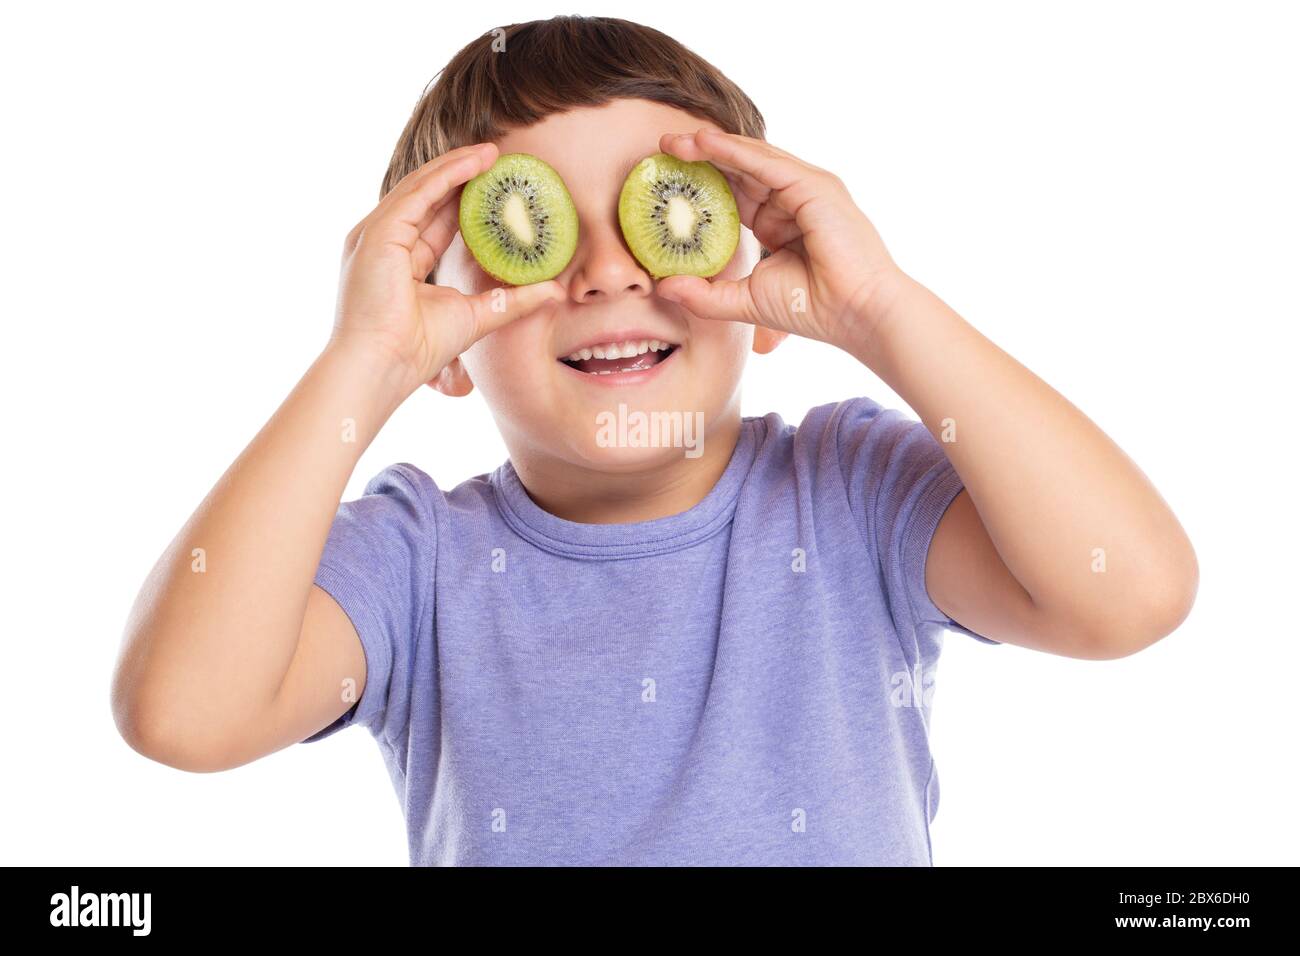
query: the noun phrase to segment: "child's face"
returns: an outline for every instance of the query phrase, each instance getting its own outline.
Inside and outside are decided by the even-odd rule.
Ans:
[[[569,295],[554,311],[536,313],[508,324],[475,343],[434,386],[459,395],[470,387],[465,375],[482,391],[512,455],[537,455],[600,471],[636,470],[684,456],[681,447],[608,447],[597,424],[600,413],[638,412],[678,412],[704,427],[705,444],[714,424],[739,414],[739,384],[748,351],[770,351],[782,336],[747,324],[701,320],[654,293],[655,283],[630,252],[621,233],[617,206],[624,178],[642,157],[658,152],[661,134],[692,131],[716,125],[669,106],[645,100],[616,100],[602,107],[576,109],[508,133],[496,141],[501,154],[520,152],[534,154],[554,167],[566,184],[578,211],[580,238],[573,259],[557,278]],[[621,341],[632,338],[668,341],[677,347],[649,372],[604,376],[577,371],[560,360],[592,342]],[[436,281],[472,295],[501,285],[479,267],[458,233],[436,268]],[[738,279],[750,274],[761,249],[751,232],[743,226],[737,252],[716,279]]]

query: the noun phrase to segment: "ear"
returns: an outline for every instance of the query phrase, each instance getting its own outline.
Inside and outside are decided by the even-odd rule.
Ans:
[[[755,326],[752,349],[757,354],[767,354],[773,351],[787,336],[787,332],[776,330],[761,326]]]
[[[430,387],[450,397],[462,397],[468,395],[473,390],[474,386],[467,371],[458,357],[442,369],[437,376],[426,384]]]

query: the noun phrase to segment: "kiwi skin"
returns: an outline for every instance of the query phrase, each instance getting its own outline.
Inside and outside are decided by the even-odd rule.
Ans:
[[[458,214],[460,233],[468,249],[486,273],[505,284],[524,285],[552,279],[565,269],[576,251],[578,236],[578,220],[576,208],[562,179],[555,169],[536,156],[524,152],[499,155],[493,166],[471,179],[462,189]],[[490,217],[501,210],[493,204],[502,197],[502,183],[512,184],[504,192],[517,194],[524,200],[531,224],[542,241],[533,247],[504,247],[502,239],[505,229],[499,217],[493,221]]]
[[[709,161],[688,162],[664,153],[657,153],[642,159],[625,178],[619,201],[619,221],[625,239],[631,252],[654,279],[681,274],[708,278],[723,270],[733,255],[740,238],[740,217],[733,193],[724,175]],[[703,228],[698,230],[703,248],[688,252],[668,248],[665,243],[665,226],[655,220],[656,215],[662,213],[665,194],[675,194],[686,189],[684,196],[697,214],[705,219]]]

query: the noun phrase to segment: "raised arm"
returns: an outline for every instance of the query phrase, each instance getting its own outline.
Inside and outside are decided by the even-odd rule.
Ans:
[[[112,708],[119,731],[133,748],[155,760],[190,771],[232,768],[294,743],[324,726],[352,706],[341,690],[351,677],[355,701],[365,689],[365,659],[357,633],[334,599],[312,584],[339,501],[361,454],[400,403],[484,334],[565,294],[561,285],[549,281],[471,297],[424,281],[455,234],[458,187],[495,161],[496,146],[483,144],[451,151],[405,176],[345,238],[337,319],[328,344],[273,416],[226,471],[165,550],[142,587],[129,616],[112,683]]]
[[[971,629],[1003,641],[1074,657],[1104,659],[1134,653],[1173,631],[1188,614],[1197,589],[1198,565],[1192,546],[1172,511],[1136,464],[1074,405],[967,323],[932,292],[898,272],[877,289],[873,319],[852,351],[903,397],[942,445],[966,487],[952,502],[935,531],[927,563],[926,587],[938,608]]]
[[[876,231],[839,178],[761,140],[705,128],[693,133],[664,135],[660,148],[687,161],[710,160],[730,180],[743,221],[773,255],[760,262],[746,279],[726,282],[677,275],[658,282],[657,292],[704,318],[747,322],[828,342],[853,354],[898,392],[940,442],[965,487],[950,504],[934,535],[927,561],[927,590],[937,607],[959,623],[992,639],[1079,658],[1116,658],[1143,648],[1173,630],[1190,611],[1199,576],[1193,548],[1170,509],[1136,465],[1078,409],[978,332],[929,291],[899,271]]]

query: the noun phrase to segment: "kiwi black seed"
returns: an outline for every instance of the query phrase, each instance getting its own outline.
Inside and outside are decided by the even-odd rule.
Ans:
[[[464,184],[459,207],[459,228],[466,245],[487,274],[507,284],[522,285],[551,279],[563,271],[575,253],[578,237],[578,220],[575,205],[560,175],[548,164],[531,154],[515,153],[500,155],[492,167]]]
[[[721,271],[731,259],[739,242],[740,222],[736,201],[727,180],[717,168],[707,161],[687,162],[661,152],[647,157],[636,165],[623,183],[618,209],[621,228],[630,251],[654,278],[680,274],[710,277]]]

